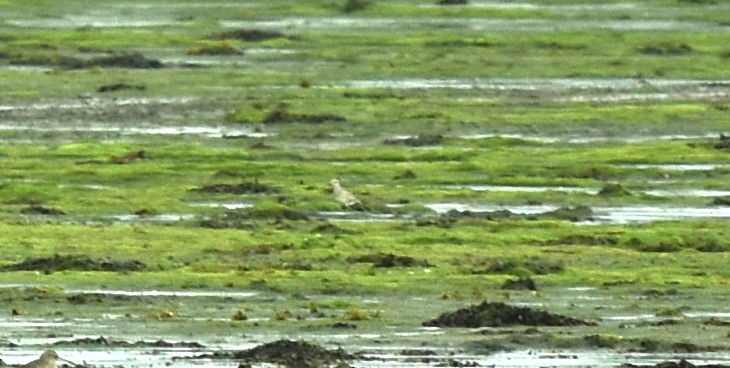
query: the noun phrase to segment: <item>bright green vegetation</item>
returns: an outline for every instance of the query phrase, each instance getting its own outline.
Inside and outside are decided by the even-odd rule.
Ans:
[[[0,2],[0,216],[0,267],[58,254],[143,262],[144,271],[112,272],[43,269],[2,273],[2,282],[77,288],[255,290],[262,294],[242,314],[268,319],[260,325],[242,321],[165,326],[170,333],[245,327],[299,332],[342,320],[371,327],[414,326],[444,310],[487,299],[543,304],[557,311],[595,320],[613,312],[680,318],[685,311],[717,311],[726,306],[730,233],[726,218],[584,224],[582,218],[524,215],[493,217],[438,214],[427,206],[437,204],[539,206],[572,209],[651,206],[681,212],[688,208],[725,209],[730,199],[690,194],[695,190],[730,190],[730,145],[719,133],[728,133],[729,5],[680,1],[606,2],[593,6],[571,1],[531,1],[532,7],[439,7],[428,1],[375,1],[347,9],[344,1],[301,1],[221,2],[210,6],[184,1],[130,1],[127,8],[109,0],[82,5],[68,1]],[[625,330],[616,322],[575,335],[578,342],[552,333],[503,344],[631,348],[654,336],[645,329]],[[340,213],[327,184],[336,177],[366,205],[368,211]],[[581,303],[564,296],[566,287],[591,286],[617,308],[606,312],[602,301]],[[542,289],[536,293],[500,290],[505,280],[531,276]],[[355,257],[387,255],[412,257],[415,264],[382,267]],[[109,56],[128,58],[137,54],[164,66],[109,65]],[[173,301],[130,309],[157,320]],[[676,341],[681,328],[705,328],[693,321],[657,334],[662,341]],[[687,300],[663,294],[649,304],[636,294],[671,288]],[[727,348],[727,334],[711,330],[707,342]],[[174,311],[185,318],[209,311],[206,305]],[[229,304],[213,312],[224,318],[245,307]],[[543,190],[481,189],[477,186],[550,187]],[[320,313],[326,316],[314,322],[281,322]],[[2,305],[27,307],[20,296],[9,296]],[[473,336],[459,336],[486,351],[491,349]],[[35,313],[54,316],[53,301]],[[186,134],[159,133],[162,128],[194,131]],[[674,165],[713,165],[680,171]],[[61,298],[50,290],[41,299]],[[652,195],[651,189],[680,194]],[[221,204],[245,206],[228,211]],[[119,83],[118,90],[98,92]]]

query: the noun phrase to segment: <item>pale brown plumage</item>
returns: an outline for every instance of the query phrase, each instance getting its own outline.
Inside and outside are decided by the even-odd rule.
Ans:
[[[346,208],[354,206],[362,206],[362,203],[351,193],[342,187],[338,179],[333,179],[330,181],[335,199],[338,202]]]
[[[56,360],[62,360],[68,362],[75,366],[79,366],[77,364],[61,358],[58,355],[54,350],[47,350],[41,355],[39,359],[34,360],[20,367],[23,368],[56,368]]]

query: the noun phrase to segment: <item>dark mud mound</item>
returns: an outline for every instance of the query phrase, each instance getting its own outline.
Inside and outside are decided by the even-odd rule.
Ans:
[[[421,134],[415,137],[399,138],[385,139],[382,144],[389,145],[401,145],[405,146],[414,147],[430,146],[442,144],[444,140],[444,136],[439,134]]]
[[[146,86],[140,85],[133,85],[125,83],[115,83],[111,84],[103,85],[97,89],[97,92],[102,93],[113,92],[123,90],[136,90],[141,91],[146,89]]]
[[[87,271],[105,271],[118,272],[141,271],[148,268],[145,264],[137,260],[123,261],[108,259],[93,259],[87,256],[81,255],[54,255],[53,257],[47,258],[29,258],[22,262],[15,264],[1,267],[0,271],[42,271],[48,273],[56,271],[70,270]]]
[[[140,150],[132,152],[119,156],[114,156],[109,159],[109,162],[113,164],[129,164],[137,161],[150,159],[149,154],[144,150]]]
[[[455,311],[450,313],[445,313],[435,319],[423,323],[424,326],[439,327],[464,327],[468,328],[489,327],[498,327],[519,325],[538,326],[591,326],[596,325],[596,323],[550,313],[543,311],[530,308],[511,306],[501,302],[489,302],[485,301],[479,305],[473,306]]]
[[[714,148],[719,149],[726,149],[730,150],[730,135],[720,134],[719,140],[716,144],[715,142]]]
[[[691,363],[683,359],[678,362],[670,361],[661,362],[655,365],[636,365],[628,363],[622,364],[617,367],[624,368],[730,368],[730,365],[717,364],[697,365]]]
[[[100,67],[111,67],[126,68],[145,69],[162,68],[163,64],[157,60],[148,58],[137,52],[129,53],[115,55],[103,56],[90,59],[75,67],[79,68]]]
[[[543,213],[535,216],[536,219],[553,220],[564,220],[574,222],[580,222],[592,220],[593,216],[593,212],[590,207],[579,205],[580,206],[562,207],[555,210]]]
[[[533,279],[528,277],[523,278],[513,279],[506,280],[501,287],[501,289],[506,290],[526,290],[537,291],[537,286]]]
[[[437,5],[445,6],[456,5],[468,5],[468,0],[438,0],[437,3]]]
[[[41,205],[32,205],[21,210],[21,214],[32,215],[39,215],[56,216],[65,215],[66,213],[59,209],[50,207],[46,207]]]
[[[199,219],[198,224],[200,227],[214,229],[240,229],[251,230],[255,228],[251,221],[251,219],[246,212],[240,211],[227,211],[222,213],[213,214]]]
[[[325,233],[337,235],[344,235],[359,234],[359,232],[347,229],[345,229],[328,222],[317,226],[310,232],[320,234]]]
[[[277,109],[268,114],[262,121],[263,124],[299,123],[310,124],[319,124],[327,122],[344,122],[348,120],[341,115],[331,114],[306,114],[292,113],[282,109]]]
[[[715,206],[730,206],[730,196],[726,196],[722,197],[717,197],[712,200],[710,204],[710,205]]]
[[[549,240],[544,243],[546,245],[583,245],[606,246],[611,246],[619,243],[619,238],[611,235],[588,235],[576,234],[574,235],[569,235],[561,238]]]
[[[328,350],[316,344],[304,341],[293,341],[284,339],[261,345],[251,349],[237,352],[220,352],[209,355],[205,355],[194,357],[205,359],[217,358],[241,360],[240,367],[250,366],[251,364],[268,363],[293,368],[318,368],[334,366],[341,367],[350,366],[346,363],[356,357],[347,353],[343,349],[332,350]]]
[[[243,41],[256,42],[279,38],[291,38],[281,32],[272,30],[250,29],[237,29],[229,31],[218,33],[209,36],[209,39],[219,40],[234,39]]]
[[[598,193],[599,196],[630,196],[633,194],[620,184],[616,183],[609,183],[604,186]]]
[[[213,184],[194,189],[193,191],[205,193],[228,194],[266,194],[279,193],[279,189],[268,185],[259,183],[257,180],[253,182],[244,182],[237,184]]]
[[[695,51],[691,46],[683,43],[673,43],[665,42],[663,43],[653,44],[644,46],[639,49],[639,52],[645,55],[660,56],[676,56],[689,54]]]
[[[421,260],[408,256],[400,256],[390,253],[375,253],[377,254],[366,255],[355,257],[350,257],[346,260],[351,263],[372,263],[374,267],[381,268],[404,267],[428,267],[431,265],[425,260]]]

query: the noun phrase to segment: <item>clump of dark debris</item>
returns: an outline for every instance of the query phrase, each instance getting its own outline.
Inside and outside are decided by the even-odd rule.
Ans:
[[[550,313],[543,311],[525,307],[519,307],[511,306],[501,302],[485,302],[465,308],[449,313],[445,313],[435,319],[429,321],[423,322],[423,326],[440,327],[464,327],[468,328],[489,327],[498,327],[518,325],[539,326],[592,326],[597,324],[595,322],[587,321]]]

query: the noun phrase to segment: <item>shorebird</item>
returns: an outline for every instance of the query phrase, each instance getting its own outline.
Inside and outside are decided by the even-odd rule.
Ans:
[[[338,179],[333,179],[329,182],[332,187],[334,196],[336,201],[340,203],[343,207],[348,208],[355,206],[362,207],[362,203],[350,192],[343,188],[342,187]]]
[[[75,366],[80,366],[77,364],[72,362],[65,359],[59,357],[57,353],[53,350],[47,350],[41,355],[39,359],[34,360],[26,364],[21,366],[21,368],[56,368],[56,360],[60,360],[65,361]]]

